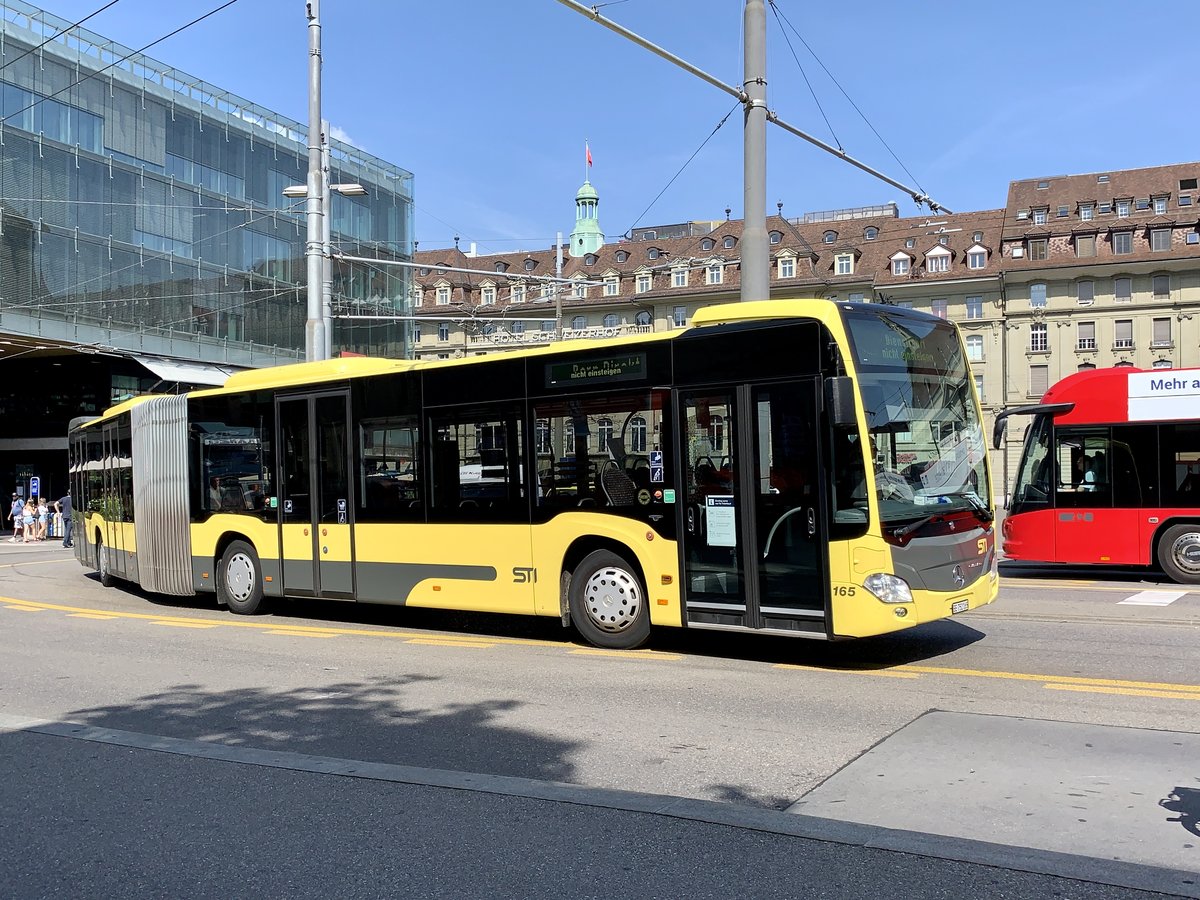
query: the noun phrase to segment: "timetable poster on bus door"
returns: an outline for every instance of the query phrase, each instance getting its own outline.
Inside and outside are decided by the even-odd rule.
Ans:
[[[736,526],[734,498],[730,496],[709,496],[705,498],[707,531],[707,542],[709,546],[728,547],[736,547]]]

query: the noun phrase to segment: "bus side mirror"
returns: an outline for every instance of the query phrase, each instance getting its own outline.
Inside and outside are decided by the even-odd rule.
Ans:
[[[839,376],[826,379],[824,383],[825,405],[831,424],[836,427],[853,428],[857,426],[857,421],[854,397],[854,382],[849,376]]]

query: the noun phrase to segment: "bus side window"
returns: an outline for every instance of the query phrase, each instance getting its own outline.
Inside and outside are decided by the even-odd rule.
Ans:
[[[1161,448],[1160,467],[1162,482],[1162,497],[1158,504],[1168,507],[1200,507],[1200,425],[1191,423],[1179,423],[1161,426],[1160,433]]]

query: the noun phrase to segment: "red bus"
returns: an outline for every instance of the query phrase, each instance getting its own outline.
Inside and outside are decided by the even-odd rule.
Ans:
[[[1145,370],[1121,367],[1076,372],[1049,388],[1040,404],[1006,409],[997,416],[993,443],[999,449],[1007,416],[1032,415],[1003,529],[1004,552],[1008,559],[1060,563],[1115,565],[1158,565],[1174,581],[1200,584],[1200,369]]]

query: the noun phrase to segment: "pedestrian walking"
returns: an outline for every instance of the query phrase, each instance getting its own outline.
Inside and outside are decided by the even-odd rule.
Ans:
[[[37,503],[36,510],[37,524],[36,539],[43,542],[47,536],[49,524],[50,513],[48,505],[43,497],[39,497]]]
[[[73,529],[72,516],[72,501],[69,487],[66,494],[56,502],[56,507],[61,517],[63,533],[62,547],[67,548],[72,547],[72,533]]]
[[[14,543],[18,541],[18,536],[22,534],[23,523],[22,518],[23,503],[20,499],[18,493],[13,493],[9,518],[13,525],[13,534],[9,540]]]
[[[31,499],[26,501],[22,509],[23,543],[28,543],[36,540],[36,508]]]

